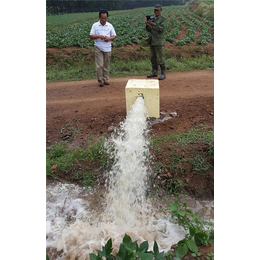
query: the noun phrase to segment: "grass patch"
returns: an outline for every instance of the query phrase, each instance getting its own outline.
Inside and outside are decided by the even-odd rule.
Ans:
[[[46,172],[47,178],[59,179],[63,179],[69,181],[73,181],[87,187],[89,186],[93,186],[95,181],[99,176],[97,169],[101,169],[103,172],[107,166],[109,162],[108,155],[104,147],[104,140],[105,139],[101,138],[94,143],[89,140],[86,148],[79,147],[75,149],[68,149],[68,143],[64,141],[59,142],[47,148],[46,157]]]
[[[207,175],[209,170],[213,169],[214,165],[214,131],[213,127],[209,127],[201,125],[201,126],[191,129],[185,133],[173,134],[166,136],[155,138],[151,141],[151,148],[154,159],[153,168],[153,175],[151,181],[153,187],[155,188],[152,192],[158,193],[157,189],[162,188],[169,194],[179,195],[182,190],[187,184],[185,181],[187,176],[190,176],[199,174],[202,176]]]
[[[96,73],[95,68],[94,57],[87,57],[86,54],[80,54],[76,53],[71,55],[63,55],[51,57],[55,60],[52,64],[47,64],[46,73],[46,77],[47,81],[69,81],[87,79],[92,79],[96,78]],[[127,60],[122,59],[117,53],[113,54],[112,53],[112,57],[110,67],[110,77],[119,77],[131,75],[137,75],[139,76],[149,74],[151,69],[151,65],[149,55],[149,51],[147,48],[147,52],[143,54],[137,59],[135,55]],[[166,53],[165,57],[166,61],[166,67],[167,71],[186,71],[195,70],[214,69],[214,57],[205,54],[195,58],[176,57]]]

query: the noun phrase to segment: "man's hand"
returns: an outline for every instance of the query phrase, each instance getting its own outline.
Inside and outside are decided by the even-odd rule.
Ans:
[[[110,42],[110,37],[104,37],[104,41],[108,42],[109,40]]]
[[[148,25],[154,26],[154,22],[153,22],[150,20],[149,20],[145,23]]]

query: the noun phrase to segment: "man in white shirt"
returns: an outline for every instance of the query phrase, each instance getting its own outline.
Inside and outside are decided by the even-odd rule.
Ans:
[[[102,87],[104,83],[105,85],[109,85],[109,69],[111,54],[111,41],[113,41],[116,37],[116,33],[114,29],[113,25],[108,22],[107,23],[108,16],[108,12],[105,10],[101,10],[99,13],[99,21],[93,24],[90,33],[90,38],[95,40],[94,43],[95,59],[97,78],[100,87]]]

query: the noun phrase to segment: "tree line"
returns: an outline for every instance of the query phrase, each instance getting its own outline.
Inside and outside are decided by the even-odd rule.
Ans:
[[[46,0],[46,14],[61,14],[70,13],[93,12],[97,12],[101,10],[101,9],[105,9],[109,11],[114,10],[124,10],[137,8],[144,7],[154,6],[154,5],[159,3],[163,6],[176,5],[181,5],[185,4],[188,0]]]

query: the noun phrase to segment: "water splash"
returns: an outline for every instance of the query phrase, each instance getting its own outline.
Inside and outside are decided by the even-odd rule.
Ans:
[[[147,207],[144,207],[144,202],[148,179],[148,171],[149,165],[148,161],[149,153],[149,141],[147,137],[148,131],[146,116],[147,112],[144,104],[144,100],[142,97],[138,97],[128,114],[126,120],[121,124],[119,133],[111,139],[112,146],[111,155],[115,159],[115,163],[109,174],[109,192],[107,198],[107,207],[104,215],[113,219],[116,224],[120,225],[126,222],[129,226],[133,226],[138,218],[147,213],[145,211]]]
[[[49,203],[49,217],[47,214],[47,247],[52,247],[62,252],[58,255],[50,256],[50,259],[84,259],[88,258],[89,253],[96,252],[111,238],[113,242],[114,254],[118,251],[125,233],[129,234],[133,241],[137,240],[139,244],[147,239],[151,250],[155,239],[157,241],[160,250],[168,251],[173,244],[184,238],[185,234],[179,226],[171,222],[169,214],[161,212],[152,206],[152,202],[145,198],[149,171],[149,141],[147,137],[148,131],[146,116],[147,116],[143,98],[139,97],[134,104],[128,114],[125,121],[121,123],[119,131],[115,133],[107,144],[115,161],[107,179],[108,191],[101,200],[96,202],[96,207],[92,208],[84,198],[91,199],[92,196],[97,196],[90,190],[83,194],[83,190],[78,190],[79,196],[71,196],[75,188],[68,186],[70,190],[66,190],[64,186],[58,187],[56,191],[48,190],[50,200]],[[56,201],[53,197],[57,196]]]

